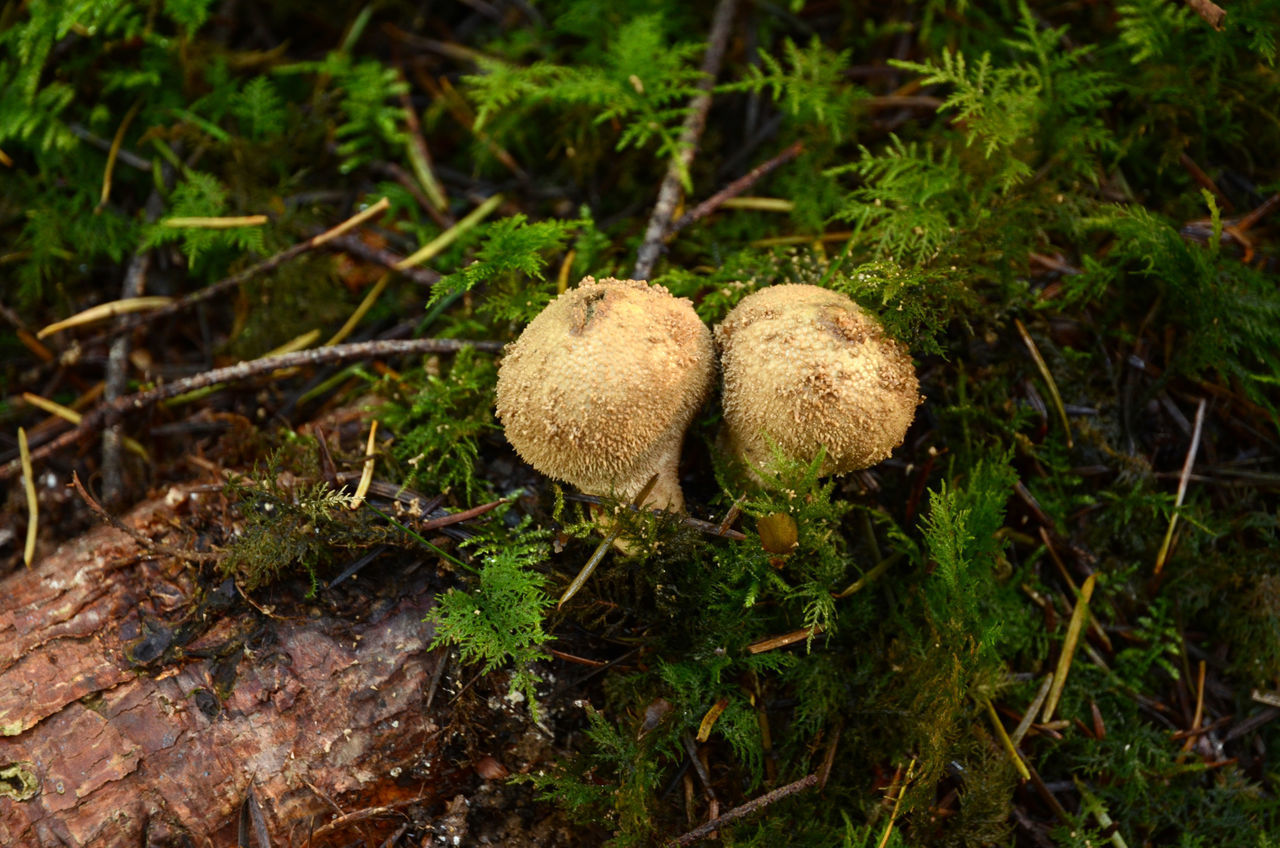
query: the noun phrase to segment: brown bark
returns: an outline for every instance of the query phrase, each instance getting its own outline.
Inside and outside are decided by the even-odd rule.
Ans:
[[[432,775],[436,728],[422,703],[437,659],[428,650],[430,626],[421,622],[432,602],[424,577],[370,602],[368,614],[357,623],[320,612],[266,620],[261,614],[210,615],[208,627],[173,660],[142,669],[134,662],[145,654],[161,622],[174,623],[195,606],[196,589],[190,565],[141,556],[136,542],[117,530],[102,526],[63,546],[30,569],[0,580],[0,846],[234,845],[241,805],[251,791],[260,807],[274,845],[303,845],[309,831],[343,810],[422,797],[426,806],[454,789],[444,775]],[[171,496],[136,509],[125,521],[149,533],[161,532],[175,498]]]

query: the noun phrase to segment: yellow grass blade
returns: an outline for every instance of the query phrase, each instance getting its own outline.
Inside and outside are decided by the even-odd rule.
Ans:
[[[1083,584],[1071,618],[1048,698],[1042,716],[1042,722],[1048,722],[1052,717],[1062,693],[1079,639],[1088,615],[1089,602],[1096,582],[1096,574],[1090,574]]]
[[[159,308],[171,303],[173,298],[162,296],[142,296],[144,297],[127,298],[97,305],[60,321],[51,324],[38,331],[37,338],[43,338],[65,329],[92,323],[125,314]]]
[[[419,249],[393,266],[395,270],[402,270],[424,262],[437,255],[464,233],[471,229],[495,210],[504,198],[501,194],[495,194],[453,226]]]
[[[269,220],[266,215],[259,214],[248,216],[205,217],[172,217],[164,219],[160,222],[161,226],[172,228],[214,229],[229,229],[265,225]]]
[[[376,436],[378,424],[377,420],[373,420],[371,425],[366,448],[366,458],[362,470],[362,474],[355,493],[350,502],[350,509],[357,509],[363,501],[371,484],[375,462],[374,449],[376,445]]]
[[[29,447],[25,429],[19,427],[18,432],[19,449],[29,516],[26,539],[23,557],[26,567],[30,568],[34,555],[38,529],[38,505]]]

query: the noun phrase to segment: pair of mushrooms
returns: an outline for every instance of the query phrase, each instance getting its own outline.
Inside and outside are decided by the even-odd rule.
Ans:
[[[756,291],[740,302],[711,334],[688,301],[644,281],[588,278],[550,303],[506,350],[497,381],[497,411],[511,445],[537,470],[593,494],[633,500],[657,474],[644,506],[679,511],[685,505],[676,472],[685,429],[708,395],[716,374],[716,347],[724,377],[725,442],[753,473],[774,471],[776,454],[808,462],[827,449],[821,475],[841,474],[878,463],[900,444],[920,402],[917,379],[906,347],[886,336],[880,324],[841,293],[810,285],[784,284]]]

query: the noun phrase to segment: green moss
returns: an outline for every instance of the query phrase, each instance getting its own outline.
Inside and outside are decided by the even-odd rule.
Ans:
[[[29,800],[39,793],[40,781],[34,771],[34,764],[27,762],[16,762],[0,767],[0,797],[6,797],[18,802]]]
[[[276,452],[248,478],[236,478],[227,484],[226,494],[240,511],[242,525],[227,547],[226,556],[220,566],[224,574],[236,577],[245,589],[252,590],[294,573],[308,576],[313,594],[319,587],[321,572],[346,552],[364,549],[380,542],[402,538],[398,531],[377,522],[370,511],[350,509],[351,494],[315,480],[317,462],[312,441],[300,440]]]

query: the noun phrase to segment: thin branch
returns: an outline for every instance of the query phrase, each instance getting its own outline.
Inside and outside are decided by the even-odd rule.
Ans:
[[[1215,197],[1220,208],[1229,214],[1234,211],[1234,205],[1216,184],[1187,153],[1183,152],[1179,156],[1179,161],[1192,177],[1197,184],[1211,192]]]
[[[103,500],[110,505],[117,505],[123,493],[122,448],[121,430],[117,424],[103,428],[102,436],[102,448]],[[113,340],[109,350],[104,387],[104,401],[109,404],[124,394],[128,372],[128,359],[131,347],[129,333],[122,333]],[[150,265],[151,252],[148,248],[135,253],[127,269],[121,297],[126,299],[141,297]],[[121,323],[127,319],[119,318],[116,323]]]
[[[784,798],[814,786],[818,783],[818,775],[811,774],[799,780],[781,787],[731,810],[682,835],[667,844],[674,846],[687,846],[703,839],[721,827],[746,817],[759,810]]]
[[[835,726],[826,748],[823,760],[817,773],[819,780],[818,786],[820,791],[824,790],[832,770],[843,729],[843,720]]]
[[[672,157],[647,226],[643,243],[638,251],[633,279],[647,280],[651,275],[661,251],[682,192],[681,175],[687,173],[696,153],[711,102],[711,89],[718,74],[725,50],[736,5],[735,0],[720,0],[715,10],[702,67],[703,77],[699,82],[700,93],[693,98],[681,134],[678,152]]]
[[[803,150],[803,142],[797,141],[776,156],[753,169],[701,203],[672,224],[668,234],[673,234],[711,214],[727,200],[740,195],[773,170],[798,156]]]
[[[344,234],[389,208],[389,202],[385,197],[376,203],[337,225],[296,244],[252,266],[179,299],[168,305],[119,322],[104,337],[113,337],[147,323],[182,312],[200,303],[216,298],[258,276],[272,270],[304,253],[322,246]],[[86,345],[101,338],[90,339]]]
[[[113,143],[93,133],[83,126],[74,122],[67,125],[68,130],[82,141],[105,152],[110,152]],[[151,161],[122,147],[117,150],[116,157],[118,161],[150,175],[152,167]]]
[[[112,185],[114,168],[119,155],[125,133],[144,102],[140,99],[129,108],[119,126],[108,151],[99,203],[95,209],[95,214],[100,214],[108,202]]]
[[[1233,223],[1232,228],[1238,232],[1245,232],[1260,220],[1280,206],[1280,192],[1277,192],[1257,207]]]
[[[1070,424],[1061,395],[1051,372],[1047,364],[1034,341],[1020,320],[1015,319],[1015,325],[1024,343],[1028,349],[1036,365],[1048,387],[1056,410],[1064,428],[1065,440],[1068,448],[1073,448],[1073,442]]]
[[[392,251],[372,246],[355,235],[343,235],[333,239],[325,245],[328,249],[348,254],[360,260],[381,266],[388,269],[395,269],[406,257]],[[442,275],[431,269],[419,267],[399,267],[396,272],[422,287],[429,287],[439,281]]]
[[[424,803],[425,796],[398,800],[383,806],[373,806],[350,812],[343,812],[338,808],[339,815],[314,830],[309,837],[313,840],[335,832],[342,828],[358,823],[377,818],[395,815],[404,815],[401,808],[415,804],[420,804]],[[322,794],[308,782],[307,785],[318,795]],[[327,800],[326,796],[320,795]]]
[[[467,347],[494,353],[502,350],[503,342],[483,340],[478,341],[447,339],[418,339],[414,340],[380,340],[312,349],[257,359],[210,371],[120,398],[110,404],[103,404],[84,416],[79,425],[33,451],[32,460],[41,459],[74,443],[84,435],[94,432],[101,426],[114,424],[128,412],[142,409],[165,399],[224,383],[238,382],[282,369],[323,365],[365,359],[426,353],[455,353]],[[21,465],[15,460],[0,467],[0,480],[10,479],[19,469]]]
[[[1216,31],[1221,31],[1228,12],[1210,0],[1186,0],[1187,5]]]
[[[681,735],[681,741],[687,755],[690,759],[690,763],[703,786],[705,798],[713,805],[719,803],[714,790],[709,772],[699,755],[697,746],[691,733],[686,730]]]
[[[220,552],[200,552],[185,550],[157,542],[145,534],[125,524],[102,507],[88,492],[80,481],[77,473],[73,471],[72,484],[86,505],[107,524],[131,537],[147,550],[191,562],[218,562],[225,556]]]
[[[430,202],[427,212],[433,209],[438,213],[447,213],[449,204],[444,189],[432,169],[432,158],[422,131],[418,115],[409,94],[409,85],[402,66],[397,62],[398,77],[403,84],[400,97],[405,116],[410,160],[418,179]]]
[[[557,611],[577,593],[590,577],[621,534],[621,527],[616,522],[611,529],[559,598],[557,605]],[[632,500],[631,505],[637,508],[644,502],[655,485],[658,476],[655,472]]]
[[[433,530],[472,519],[484,514],[511,500],[506,498],[479,505],[463,511],[452,513],[425,521],[417,528],[421,531]]]
[[[1089,615],[1089,605],[1096,581],[1096,574],[1091,574],[1081,586],[1067,630],[1047,699],[1042,711],[1041,724],[1046,723],[1051,720],[1061,697],[1081,633]]]

